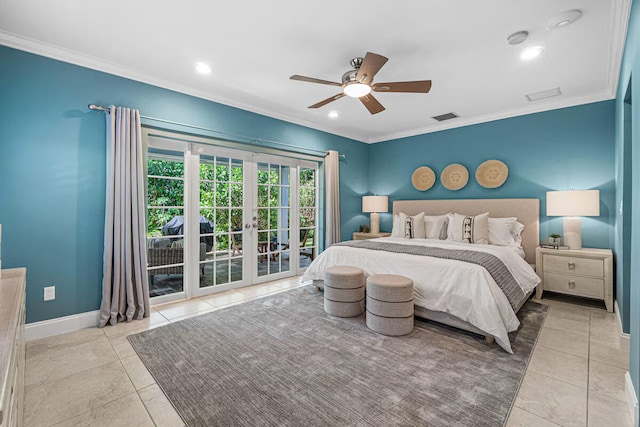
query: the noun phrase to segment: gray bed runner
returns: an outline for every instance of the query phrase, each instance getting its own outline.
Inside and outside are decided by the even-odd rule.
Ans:
[[[447,249],[434,247],[430,247],[363,240],[356,241],[354,240],[334,244],[333,246],[344,246],[397,253],[432,257],[466,262],[480,265],[486,269],[503,292],[507,298],[515,312],[526,297],[526,294],[518,284],[513,276],[504,263],[497,257],[491,254],[469,250],[453,249]]]

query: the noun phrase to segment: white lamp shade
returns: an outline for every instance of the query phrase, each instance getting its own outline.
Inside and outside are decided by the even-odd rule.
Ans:
[[[362,201],[362,211],[366,213],[384,213],[388,212],[388,196],[363,196]]]
[[[599,190],[570,190],[568,191],[550,191],[546,193],[546,216],[600,216]]]

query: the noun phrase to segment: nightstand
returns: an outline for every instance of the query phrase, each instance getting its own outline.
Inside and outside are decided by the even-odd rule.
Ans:
[[[607,311],[613,312],[613,258],[612,251],[608,249],[600,249],[584,248],[580,250],[558,250],[537,247],[536,252],[536,261],[537,273],[543,281],[538,285],[536,295],[539,300],[544,290],[583,297],[604,300]]]
[[[354,232],[353,235],[353,240],[365,240],[377,238],[382,237],[388,237],[392,234],[388,232],[372,233]]]

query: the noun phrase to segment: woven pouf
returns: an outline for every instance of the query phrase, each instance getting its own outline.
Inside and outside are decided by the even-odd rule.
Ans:
[[[325,269],[324,288],[324,309],[328,314],[339,317],[353,317],[358,316],[364,313],[365,284],[364,273],[360,268],[349,266],[334,266]]]
[[[412,280],[403,276],[387,274],[370,275],[366,282],[366,323],[369,329],[381,334],[392,336],[399,336],[411,333],[414,326],[414,286]]]

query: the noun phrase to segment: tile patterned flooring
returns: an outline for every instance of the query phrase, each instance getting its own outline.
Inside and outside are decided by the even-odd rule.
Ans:
[[[25,425],[30,427],[45,426],[183,426],[181,420],[126,339],[128,335],[300,286],[297,277],[203,297],[198,299],[155,306],[149,319],[102,329],[92,328],[30,342],[27,346],[27,358],[25,400]],[[506,426],[632,426],[624,392],[624,374],[628,369],[629,353],[618,348],[618,326],[614,315],[602,309],[582,306],[543,298],[542,303],[549,305],[549,313]]]

